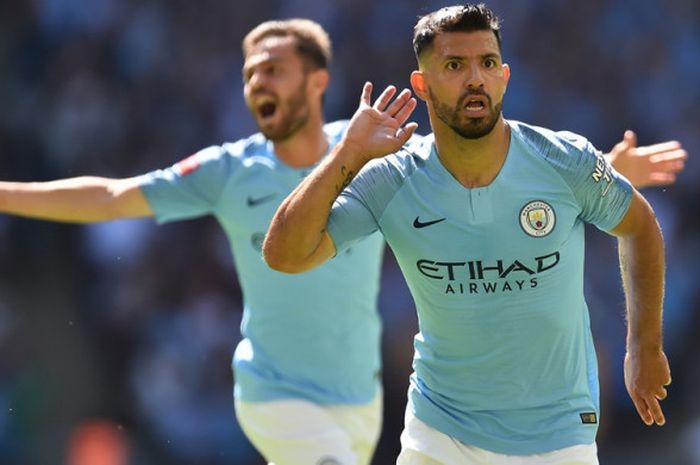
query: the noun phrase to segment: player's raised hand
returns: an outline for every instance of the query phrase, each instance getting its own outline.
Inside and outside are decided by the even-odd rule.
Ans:
[[[376,158],[398,151],[409,139],[417,127],[415,122],[406,123],[417,104],[410,91],[405,89],[396,97],[397,89],[393,86],[388,86],[373,104],[371,100],[373,85],[368,81],[363,88],[359,106],[349,124],[345,139],[347,143],[354,145],[357,151],[367,157],[367,159]]]
[[[628,178],[633,185],[638,188],[668,185],[674,183],[676,179],[676,174],[684,169],[685,161],[688,155],[679,142],[675,141],[669,141],[648,146],[637,147],[637,136],[633,131],[627,130],[624,135],[623,140],[615,145],[609,154],[609,160],[616,170]]]

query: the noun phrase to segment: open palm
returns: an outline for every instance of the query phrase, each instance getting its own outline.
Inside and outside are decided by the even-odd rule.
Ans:
[[[360,104],[349,124],[346,137],[346,143],[355,145],[359,152],[366,155],[367,159],[376,158],[398,151],[409,139],[417,127],[416,122],[406,123],[416,106],[416,99],[411,97],[411,92],[405,88],[394,100],[397,90],[394,86],[388,86],[374,103],[371,103],[372,83],[366,82],[363,88]]]
[[[629,130],[625,132],[623,140],[614,146],[609,155],[611,164],[630,181],[634,186],[638,188],[669,185],[675,182],[677,174],[684,169],[685,161],[689,155],[678,141],[669,141],[648,146],[637,146],[637,136],[633,131]]]

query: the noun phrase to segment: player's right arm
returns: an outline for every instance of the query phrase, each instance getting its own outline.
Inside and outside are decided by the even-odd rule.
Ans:
[[[323,263],[335,254],[336,248],[326,229],[331,208],[336,198],[368,161],[398,151],[409,139],[417,127],[415,123],[405,124],[417,104],[406,89],[392,101],[397,89],[392,86],[386,88],[375,103],[371,104],[372,84],[366,83],[363,90],[359,108],[350,121],[346,134],[332,152],[282,203],[273,218],[263,246],[264,258],[270,267],[276,270],[289,273],[297,273],[309,270]]]
[[[85,176],[45,182],[0,182],[0,212],[2,213],[44,220],[77,223],[89,223],[107,221],[116,219],[152,216],[152,212],[140,187],[138,177],[119,179]]]
[[[627,212],[620,222],[610,233],[617,236],[619,244],[619,255],[627,308],[627,332],[626,353],[624,365],[625,384],[635,406],[644,423],[648,425],[656,424],[660,426],[666,423],[660,403],[667,395],[666,387],[672,380],[668,361],[663,348],[662,324],[665,264],[663,237],[654,212],[649,204],[637,191],[633,191],[632,199]]]

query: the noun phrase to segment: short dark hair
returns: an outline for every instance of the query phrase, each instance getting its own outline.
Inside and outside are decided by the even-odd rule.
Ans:
[[[251,48],[267,37],[292,37],[296,39],[296,49],[302,58],[315,69],[328,69],[332,56],[331,40],[322,26],[313,21],[306,19],[293,18],[293,19],[270,21],[264,22],[257,26],[246,35],[242,43],[243,55],[247,56]]]
[[[445,7],[421,17],[414,28],[413,49],[418,60],[424,51],[432,46],[433,41],[438,34],[449,32],[469,32],[485,30],[490,30],[495,34],[500,52],[501,48],[500,20],[491,9],[482,3],[479,4],[468,4]]]

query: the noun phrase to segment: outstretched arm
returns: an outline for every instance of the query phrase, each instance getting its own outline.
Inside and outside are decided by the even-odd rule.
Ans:
[[[416,102],[408,90],[404,90],[392,101],[397,89],[392,86],[388,86],[372,106],[371,100],[372,84],[365,83],[359,107],[350,122],[345,135],[329,156],[284,200],[273,218],[263,246],[264,257],[270,267],[279,271],[294,273],[302,272],[318,266],[335,254],[335,246],[325,229],[333,202],[361,168],[370,160],[397,151],[411,136],[417,127],[415,123],[404,124],[415,108]]]
[[[676,179],[676,174],[683,170],[686,159],[688,155],[679,142],[675,141],[669,141],[648,146],[638,147],[636,134],[632,130],[627,130],[624,135],[623,140],[615,145],[609,154],[605,155],[606,159],[637,188],[660,186],[673,184]]]
[[[114,179],[98,177],[77,177],[53,181],[32,183],[12,182],[0,182],[0,213],[10,214],[44,220],[79,223],[87,223],[105,221],[121,218],[143,217],[153,215],[138,183],[138,178]]]
[[[641,418],[648,425],[656,424],[662,426],[666,421],[659,402],[667,397],[666,387],[671,381],[670,367],[663,349],[662,318],[665,264],[663,239],[653,211],[647,202],[638,192],[634,191],[632,202],[626,215],[617,227],[611,233],[618,237],[620,263],[626,299],[627,315],[627,330],[626,353],[624,366],[626,387]]]

